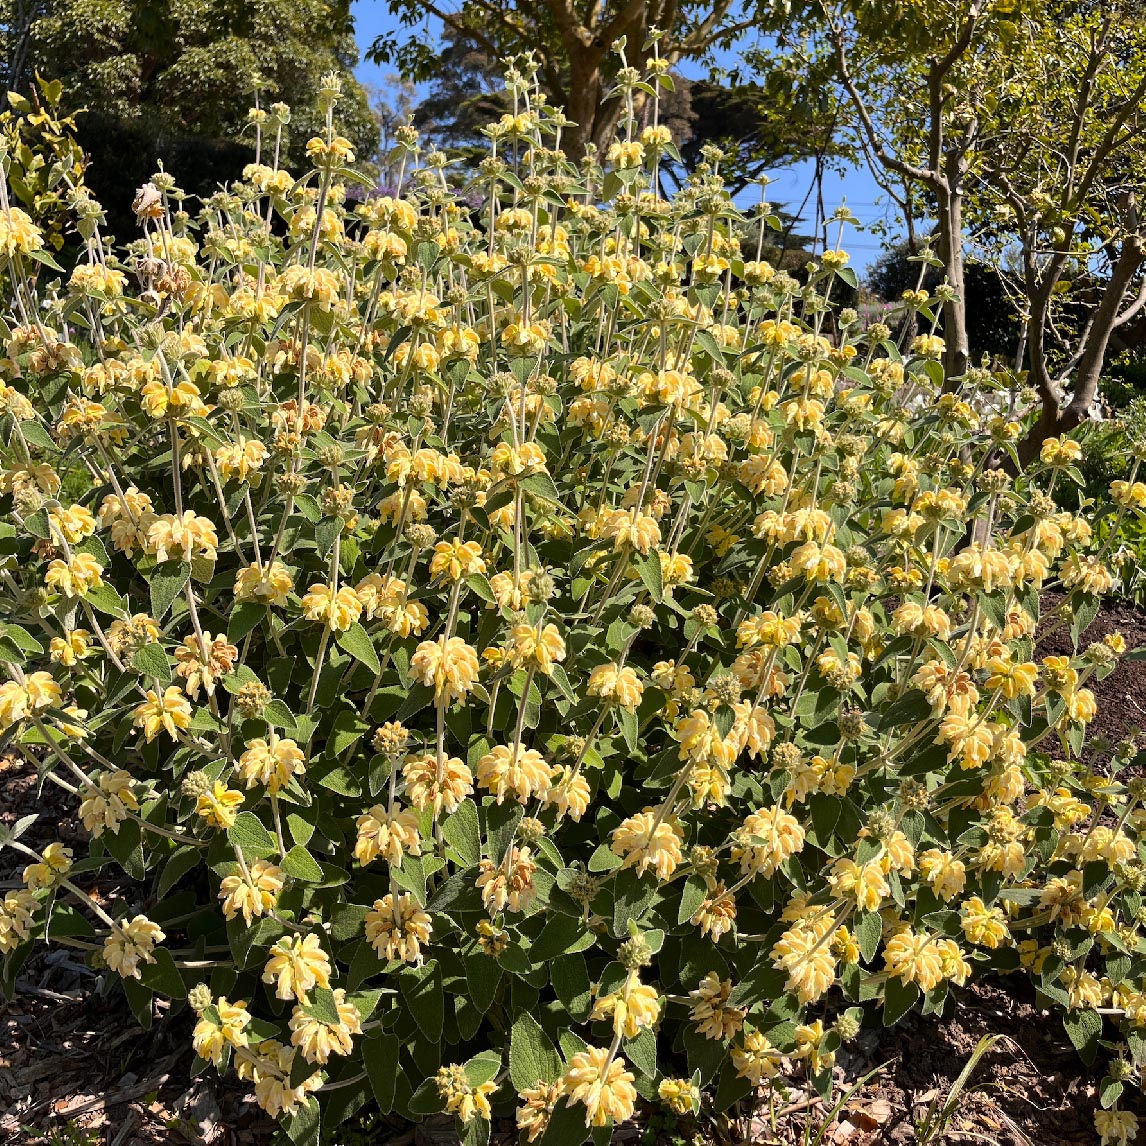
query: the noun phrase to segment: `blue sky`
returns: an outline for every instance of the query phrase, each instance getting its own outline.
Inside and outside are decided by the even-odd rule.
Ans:
[[[867,227],[886,219],[894,227],[894,212],[889,209],[879,188],[867,168],[854,168],[842,173],[828,172],[824,179],[824,205],[828,215],[845,201],[852,213]],[[356,74],[363,82],[383,90],[389,85],[389,69],[366,61],[365,54],[376,36],[393,30],[397,24],[383,0],[355,0],[352,9],[356,24],[356,34],[362,57]],[[814,200],[808,194],[814,180],[814,164],[809,161],[772,172],[773,181],[768,188],[768,198],[795,212],[808,195],[808,203],[802,218],[814,219]],[[867,230],[860,232],[850,228],[845,234],[843,246],[852,254],[853,265],[862,272],[881,252],[880,238]],[[435,29],[427,24],[427,35],[435,36]],[[753,202],[758,192],[751,191]]]

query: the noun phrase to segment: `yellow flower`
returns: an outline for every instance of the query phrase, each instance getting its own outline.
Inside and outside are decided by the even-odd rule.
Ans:
[[[19,208],[9,207],[0,213],[0,253],[8,259],[17,254],[27,255],[42,249],[44,244],[42,234],[29,215]]]
[[[388,894],[381,899],[374,902],[373,907],[365,916],[365,938],[381,959],[421,965],[423,958],[421,948],[430,942],[432,923],[430,917],[410,894]]]
[[[525,804],[533,797],[544,798],[548,792],[552,778],[557,770],[546,762],[540,752],[515,745],[512,749],[505,746],[497,746],[479,759],[477,767],[478,783],[489,792],[496,794],[498,804],[502,803],[507,793],[512,792],[520,803]]]
[[[254,562],[237,573],[234,589],[236,601],[250,601],[276,606],[286,605],[289,594],[294,590],[293,580],[289,572],[281,562],[274,560],[267,568]]]
[[[571,766],[563,766],[557,770],[544,799],[545,806],[557,807],[559,818],[567,815],[576,822],[583,816],[589,805],[591,794],[588,782],[579,772],[575,772]]]
[[[264,860],[257,860],[249,865],[249,879],[242,872],[225,876],[220,883],[219,897],[223,902],[223,911],[226,919],[231,920],[241,913],[247,927],[251,925],[253,918],[262,916],[273,908],[284,883],[281,871],[276,865]]]
[[[701,1101],[699,1088],[689,1079],[666,1078],[661,1081],[658,1087],[658,1096],[675,1114],[682,1115],[699,1112]]]
[[[246,1029],[252,1019],[243,1001],[230,1003],[225,996],[220,996],[213,1004],[220,1021],[216,1023],[202,1014],[194,1029],[192,1039],[193,1047],[197,1055],[219,1067],[222,1063],[226,1047],[245,1048],[248,1044]]]
[[[258,784],[265,786],[270,793],[276,793],[289,784],[291,776],[305,773],[305,755],[293,739],[282,738],[272,729],[266,738],[255,738],[247,742],[245,749],[238,761],[237,771],[245,781],[248,790]]]
[[[85,828],[94,838],[98,838],[105,830],[116,833],[120,824],[130,813],[138,810],[139,805],[133,790],[133,780],[125,770],[97,774],[92,787],[86,788],[80,807],[80,816]]]
[[[482,556],[481,546],[475,541],[463,542],[457,539],[436,542],[430,565],[431,578],[455,582],[473,574],[483,574],[486,570],[486,564]]]
[[[645,554],[658,545],[661,539],[660,530],[654,518],[634,508],[626,510],[622,509],[610,511],[601,528],[601,537],[613,540],[615,552],[628,546],[640,553]]]
[[[154,689],[146,691],[146,699],[134,709],[133,715],[135,727],[142,727],[148,744],[164,730],[173,739],[177,739],[177,733],[190,727],[192,720],[192,706],[178,687],[168,686],[161,697]]]
[[[919,861],[920,872],[937,896],[947,902],[962,892],[966,882],[966,865],[950,852],[936,848],[931,848],[920,854]]]
[[[75,629],[66,632],[64,637],[53,637],[50,643],[49,654],[52,661],[68,667],[73,666],[90,653],[90,631],[83,629]]]
[[[1139,1118],[1130,1110],[1109,1110],[1097,1109],[1094,1116],[1095,1127],[1100,1137],[1100,1146],[1127,1146],[1138,1138]]]
[[[671,817],[665,817],[658,823],[657,813],[651,807],[626,819],[611,832],[610,850],[623,859],[622,868],[635,867],[641,876],[651,867],[661,881],[667,880],[681,861],[683,839],[676,821]]]
[[[565,1095],[563,1079],[553,1083],[548,1083],[539,1079],[534,1086],[524,1088],[519,1095],[523,1103],[516,1113],[516,1124],[519,1132],[525,1132],[527,1142],[532,1143],[539,1139],[547,1130],[550,1119],[558,1101]]]
[[[816,1020],[812,1023],[797,1025],[795,1032],[795,1049],[792,1056],[797,1059],[807,1059],[809,1070],[815,1075],[823,1070],[830,1069],[834,1063],[834,1052],[822,1050],[825,1033],[822,1020]]]
[[[1111,482],[1110,493],[1115,504],[1122,508],[1142,510],[1146,508],[1146,482],[1136,481],[1132,483],[1121,479]]]
[[[356,818],[357,836],[354,852],[356,859],[365,867],[380,855],[391,865],[400,866],[404,854],[421,855],[421,845],[418,816],[413,811],[396,808],[392,817],[382,805],[374,805],[370,810]]]
[[[537,627],[527,624],[518,624],[513,627],[510,634],[510,658],[516,666],[532,665],[544,675],[551,675],[554,663],[564,661],[566,654],[566,646],[556,626],[552,623]]]
[[[243,797],[241,792],[229,789],[223,781],[215,780],[210,790],[198,796],[195,810],[211,827],[226,830],[234,826],[238,811],[242,807]]]
[[[114,927],[111,935],[105,940],[102,953],[107,966],[123,978],[141,979],[140,963],[154,963],[153,946],[163,941],[165,934],[160,927],[142,915],[136,915],[132,920]]]
[[[69,871],[72,865],[72,851],[61,843],[53,842],[47,846],[41,854],[41,861],[26,866],[23,872],[23,878],[29,891],[36,891],[42,888],[54,886],[58,879]]]
[[[762,1081],[775,1077],[780,1068],[782,1055],[760,1031],[745,1031],[740,1044],[733,1047],[731,1055],[733,1066],[739,1076],[747,1079],[755,1085],[759,1085]]]
[[[463,699],[476,684],[479,668],[476,650],[459,637],[452,637],[447,640],[444,635],[435,641],[423,641],[418,645],[410,662],[411,675],[424,685],[433,686],[436,700],[448,704],[455,699]]]
[[[423,755],[409,758],[402,769],[408,801],[420,811],[431,808],[435,819],[444,811],[451,814],[465,798],[473,792],[473,778],[469,768],[458,758],[446,758],[427,753]]]
[[[319,1089],[323,1083],[321,1071],[317,1070],[295,1087],[289,1083],[294,1072],[294,1061],[298,1051],[293,1047],[286,1047],[275,1040],[270,1039],[260,1043],[253,1051],[249,1048],[238,1048],[235,1054],[235,1070],[240,1079],[253,1082],[255,1098],[259,1106],[271,1117],[277,1117],[281,1114],[292,1114],[308,1102],[308,1095]]]
[[[21,888],[6,892],[0,900],[0,955],[6,955],[27,939],[31,931],[33,916],[39,905],[39,901],[29,890]]]
[[[944,957],[933,936],[916,933],[906,928],[887,940],[884,951],[884,960],[889,973],[907,983],[915,983],[926,993],[936,987],[944,979]]]
[[[479,1118],[488,1122],[493,1116],[488,1097],[497,1091],[497,1084],[492,1081],[486,1081],[475,1086],[471,1084],[464,1068],[457,1064],[440,1068],[435,1078],[440,1097],[445,1100],[447,1112],[456,1115],[464,1126]]]
[[[353,588],[349,586],[343,586],[334,593],[329,585],[316,583],[311,585],[301,602],[306,619],[325,623],[332,631],[339,632],[347,630],[358,621],[362,611],[362,604]]]
[[[638,982],[635,972],[630,972],[621,990],[597,997],[590,1017],[593,1021],[611,1019],[615,1033],[621,1034],[626,1038],[634,1038],[643,1028],[655,1026],[660,1016],[659,996],[655,988]]]
[[[573,1055],[562,1081],[570,1104],[581,1102],[587,1107],[586,1126],[605,1126],[611,1119],[615,1124],[626,1121],[633,1116],[637,1094],[634,1086],[635,1076],[627,1070],[625,1060],[619,1056],[613,1057],[607,1048],[591,1048]]]
[[[200,687],[204,688],[208,696],[214,696],[217,681],[233,671],[239,654],[237,647],[231,644],[221,635],[213,637],[209,631],[202,633],[202,641],[197,634],[191,634],[175,649],[176,673],[185,681],[184,688],[190,697],[197,700]]]
[[[169,560],[193,561],[197,556],[213,562],[217,556],[218,538],[214,524],[209,520],[187,509],[181,515],[167,514],[159,516],[150,524],[147,535],[147,546],[155,555],[157,563],[163,563]]]
[[[78,504],[66,509],[60,508],[49,511],[49,522],[54,532],[62,537],[71,546],[77,545],[95,532],[95,518],[87,508]]]
[[[841,858],[832,865],[827,878],[834,893],[839,896],[853,898],[859,911],[876,912],[884,899],[890,895],[890,888],[880,864],[874,860],[861,865],[848,858]]]
[[[353,1049],[353,1036],[362,1034],[360,1014],[355,1005],[347,1001],[345,989],[337,988],[332,992],[339,1023],[330,1024],[309,1014],[302,1006],[295,1005],[289,1023],[291,1031],[291,1044],[299,1049],[307,1062],[322,1065],[327,1063],[331,1055],[349,1055]]]
[[[157,379],[145,383],[140,392],[140,403],[145,412],[152,418],[158,420],[168,416],[189,415],[203,415],[207,413],[207,409],[201,398],[201,392],[194,383],[184,380],[170,387]]]
[[[802,574],[808,582],[825,583],[833,581],[842,582],[846,574],[847,564],[843,553],[836,546],[826,543],[822,547],[813,541],[809,541],[796,549],[788,560],[794,574]]]
[[[269,454],[268,448],[260,441],[241,437],[237,443],[229,443],[216,449],[215,459],[220,473],[225,480],[246,481],[251,474],[260,470]]]
[[[740,863],[742,873],[771,877],[785,860],[803,849],[805,838],[804,829],[796,818],[778,807],[759,809],[747,817],[743,826],[733,837],[732,860]]]
[[[45,575],[45,582],[48,587],[56,590],[67,597],[83,597],[90,589],[102,587],[103,582],[102,577],[103,567],[92,555],[84,553],[74,553],[68,561],[57,559],[52,560]]]
[[[492,917],[508,909],[514,913],[527,910],[536,896],[537,888],[533,878],[537,867],[530,848],[513,846],[506,860],[495,865],[491,859],[482,859],[479,866],[479,874],[476,885],[482,894],[483,904]]]
[[[972,896],[963,903],[961,924],[963,932],[968,942],[991,949],[995,949],[1010,942],[1010,934],[1005,914],[1000,908],[987,906],[979,896]]]
[[[47,707],[59,707],[62,702],[61,689],[48,672],[40,670],[29,674],[25,677],[23,685],[13,681],[6,682],[0,686],[0,728],[7,728],[23,719],[31,712]]]
[[[312,933],[301,937],[288,933],[271,946],[262,979],[266,984],[274,983],[276,996],[283,1000],[296,999],[305,1005],[308,1001],[308,993],[316,987],[329,988],[330,962],[317,936]]]
[[[801,1003],[811,1003],[820,998],[835,982],[837,961],[829,938],[834,929],[834,921],[831,915],[825,915],[813,924],[799,923],[783,933],[771,950],[774,965],[788,972],[785,990],[795,990]]]
[[[721,980],[716,972],[709,972],[689,995],[693,1002],[690,1012],[692,1020],[698,1024],[698,1032],[708,1039],[721,1040],[733,1037],[743,1026],[746,1010],[729,1005],[732,988],[731,980]]]
[[[599,697],[606,702],[613,702],[630,712],[634,712],[640,703],[643,693],[643,686],[636,673],[630,666],[620,667],[613,662],[595,667],[590,675],[587,687],[587,695]]]

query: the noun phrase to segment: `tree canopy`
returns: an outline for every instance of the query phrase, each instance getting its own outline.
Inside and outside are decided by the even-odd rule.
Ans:
[[[339,129],[362,155],[373,155],[379,133],[363,89],[351,72],[358,59],[349,0],[108,0],[6,0],[0,7],[0,45],[7,88],[29,92],[35,73],[62,81],[68,103],[90,109],[79,121],[81,140],[93,154],[95,173],[113,172],[109,186],[95,188],[102,194],[124,195],[119,181],[146,180],[160,157],[169,164],[178,156],[181,181],[194,191],[209,191],[221,179],[234,178],[249,155],[248,113],[258,82],[264,103],[278,99],[293,109],[287,156],[293,159],[322,124],[316,98],[322,76],[333,71],[343,78],[344,94],[339,106]]]

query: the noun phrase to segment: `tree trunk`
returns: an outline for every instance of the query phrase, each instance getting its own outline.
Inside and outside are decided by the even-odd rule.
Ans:
[[[1085,420],[1096,397],[1108,347],[1127,289],[1146,261],[1146,248],[1140,238],[1133,236],[1125,240],[1094,314],[1074,375],[1070,400],[1062,405],[1046,370],[1043,342],[1046,313],[1043,307],[1041,321],[1033,321],[1030,336],[1032,374],[1041,399],[1040,417],[1018,450],[1021,463],[1025,465],[1037,457],[1046,438],[1069,432]]]
[[[948,391],[956,390],[969,364],[969,346],[967,322],[962,234],[962,191],[960,183],[949,175],[947,185],[939,188],[940,255],[948,285],[955,294],[943,304],[944,370],[945,374],[944,389]]]

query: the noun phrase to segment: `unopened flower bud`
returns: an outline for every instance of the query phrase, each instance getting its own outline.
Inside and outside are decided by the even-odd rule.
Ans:
[[[241,716],[245,719],[253,719],[261,717],[272,697],[270,690],[260,682],[253,682],[242,685],[236,696],[236,705]]]
[[[203,771],[193,771],[185,776],[181,785],[182,794],[186,797],[194,799],[210,791],[212,787],[212,782],[209,776]]]
[[[189,1005],[198,1014],[213,1002],[212,993],[206,983],[199,983],[190,989],[187,996]]]
[[[627,971],[637,970],[650,964],[652,960],[652,955],[643,936],[635,935],[620,944],[617,954],[617,959]]]

